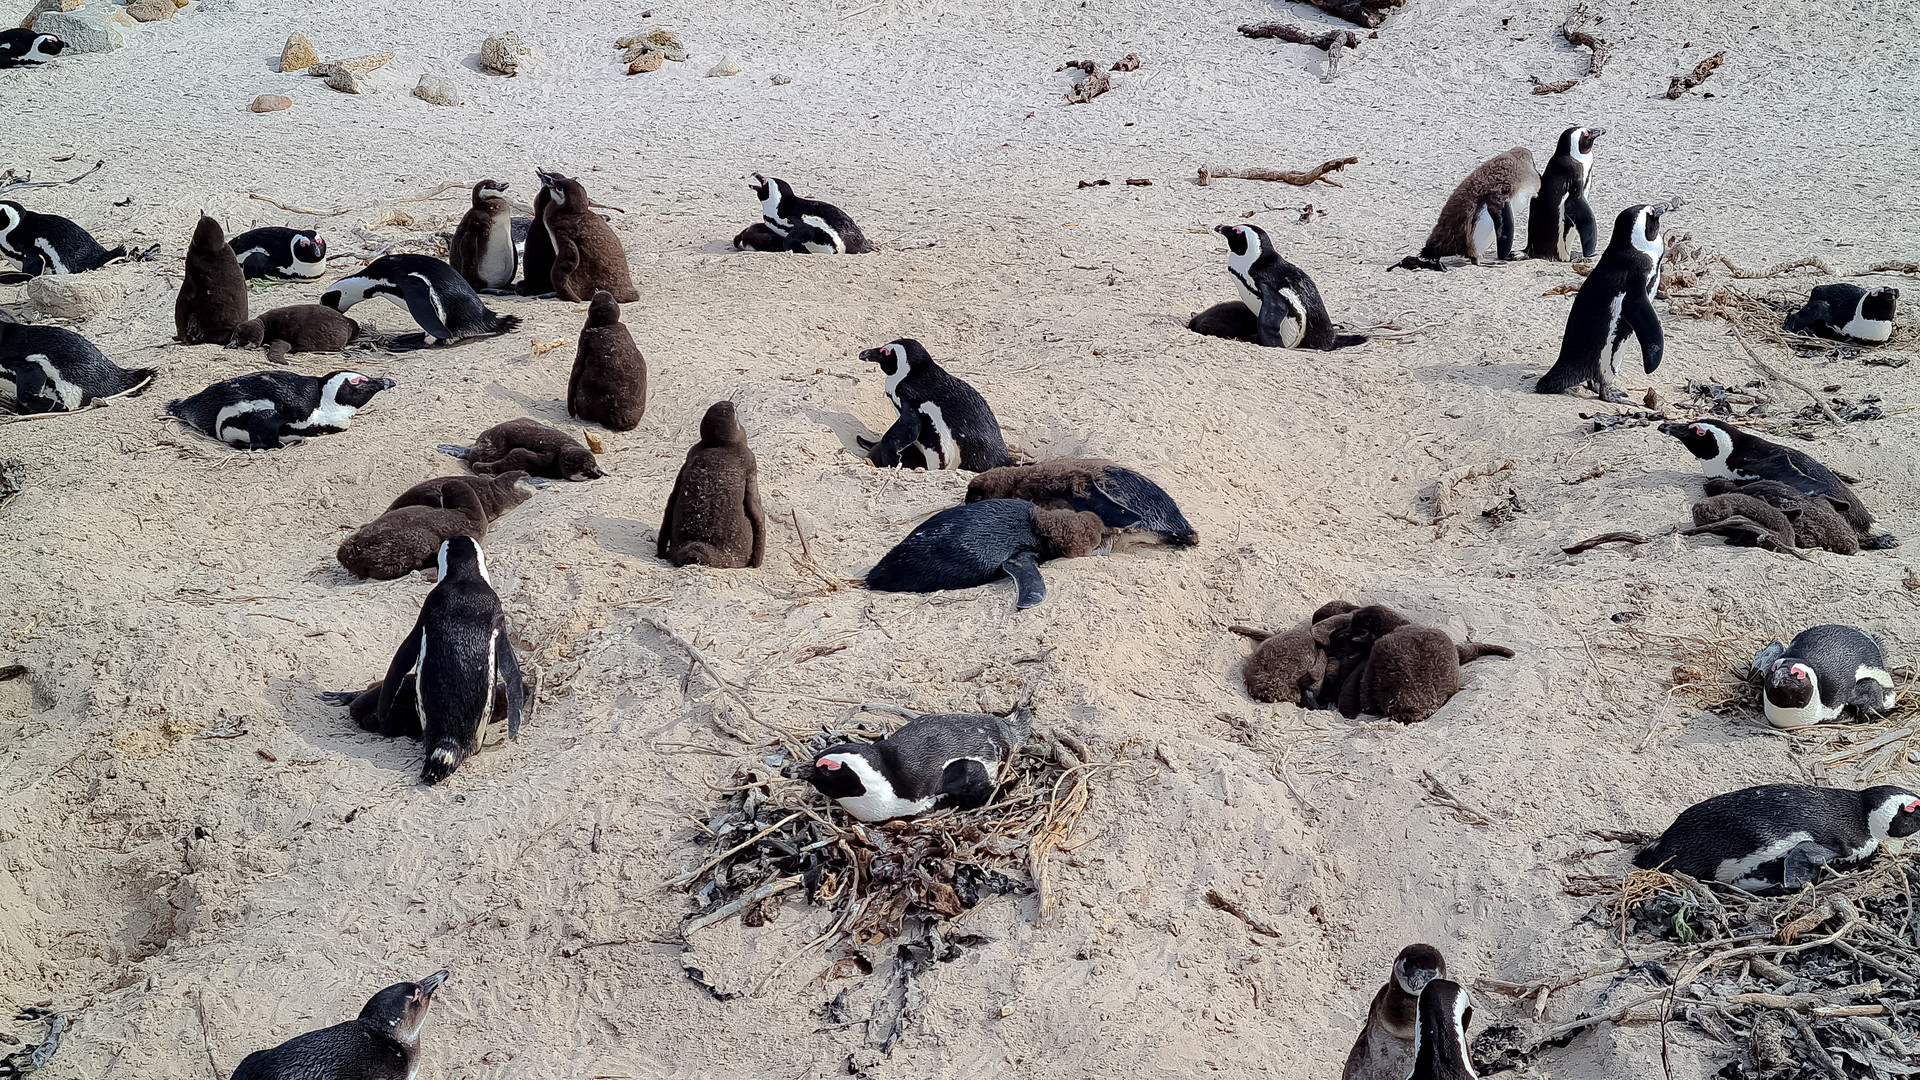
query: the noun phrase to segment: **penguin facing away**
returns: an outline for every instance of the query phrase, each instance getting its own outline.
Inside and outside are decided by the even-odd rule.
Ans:
[[[762,566],[767,530],[757,482],[757,462],[736,417],[734,402],[724,400],[711,405],[702,419],[700,440],[688,451],[667,503],[657,542],[657,555],[677,567],[692,564],[725,569]]]
[[[928,592],[976,588],[1008,575],[1017,583],[1016,611],[1032,607],[1045,600],[1046,586],[1037,564],[1045,560],[1092,555],[1102,547],[1104,524],[1095,513],[1043,509],[1021,499],[989,499],[940,510],[912,530],[908,536],[887,552],[864,579],[869,590],[899,592]]]
[[[1464,257],[1478,264],[1526,257],[1514,250],[1515,218],[1524,219],[1541,184],[1530,150],[1517,146],[1481,165],[1458,185],[1443,205],[1439,218],[1418,256],[1410,256],[1395,265],[1408,269],[1443,269],[1442,259]]]
[[[511,209],[506,199],[498,193],[507,190],[508,183],[485,179],[473,185],[471,206],[458,224],[449,246],[449,264],[478,292],[485,294],[511,294],[519,267],[519,254],[514,242]]]
[[[1436,978],[1427,984],[1420,994],[1417,1007],[1418,1017],[1412,1067],[1405,1080],[1479,1080],[1469,1058],[1466,1032],[1472,1017],[1472,1007],[1466,989],[1446,978]]]
[[[295,280],[320,278],[325,272],[327,245],[315,230],[298,230],[282,227],[262,227],[235,236],[229,244],[241,266],[245,279],[271,278]]]
[[[627,326],[621,320],[621,307],[610,293],[600,289],[593,296],[585,326],[581,330],[567,392],[567,415],[620,431],[633,430],[644,416],[647,402],[647,371],[645,361]]]
[[[1767,719],[1775,728],[1794,729],[1835,720],[1850,706],[1860,717],[1871,720],[1893,710],[1898,698],[1880,641],[1853,627],[1829,624],[1805,629],[1784,646],[1775,641],[1754,655],[1751,664],[1764,681],[1763,707]]]
[[[0,69],[41,64],[51,60],[65,49],[65,42],[54,34],[36,32],[28,28],[16,28],[0,31]]]
[[[218,223],[203,213],[196,227],[186,257],[183,281],[176,299],[176,339],[183,344],[217,343],[223,346],[230,341],[236,329],[248,319],[248,299],[244,274]]]
[[[1762,895],[1796,891],[1814,880],[1818,868],[1831,864],[1836,870],[1863,863],[1883,845],[1896,854],[1920,827],[1920,795],[1896,786],[1878,786],[1859,791],[1783,784],[1757,786],[1713,797],[1682,811],[1655,844],[1635,855],[1634,865],[1642,869],[1664,869],[1729,884]]]
[[[522,279],[517,291],[523,296],[545,296],[554,292],[552,270],[555,259],[555,250],[549,233],[544,224],[546,211],[552,201],[551,191],[544,183],[535,198],[532,218],[527,223],[520,251]]]
[[[300,1035],[276,1047],[248,1054],[234,1071],[231,1080],[410,1080],[419,1072],[419,1039],[433,996],[450,977],[450,972],[443,969],[417,982],[399,983],[381,990],[366,1003],[357,1019]]]
[[[1198,534],[1169,495],[1158,485],[1136,471],[1102,459],[1056,459],[1029,465],[1009,465],[979,473],[968,485],[966,502],[1010,498],[1025,499],[1043,508],[1091,511],[1099,515],[1109,529],[1145,531],[1174,546],[1196,546]]]
[[[1660,319],[1651,302],[1660,282],[1659,269],[1665,248],[1659,224],[1668,204],[1631,206],[1620,213],[1607,249],[1581,285],[1568,315],[1558,360],[1535,387],[1537,394],[1566,393],[1584,384],[1595,389],[1605,402],[1625,402],[1626,395],[1617,385],[1624,342],[1631,336],[1639,341],[1645,371],[1650,374],[1658,368],[1664,348]]]
[[[516,329],[522,321],[516,316],[499,314],[486,307],[472,287],[447,263],[427,255],[405,253],[381,255],[356,275],[336,281],[319,302],[342,313],[372,296],[381,296],[406,309],[425,334],[403,335],[388,342],[389,350],[450,345],[463,340],[504,335]]]
[[[0,381],[11,382],[17,407],[24,413],[71,412],[96,399],[115,396],[140,386],[155,375],[154,369],[121,369],[78,333],[60,327],[0,322]]]
[[[1563,261],[1593,256],[1596,247],[1597,233],[1594,218],[1587,200],[1587,188],[1591,176],[1594,141],[1606,132],[1603,128],[1570,127],[1561,133],[1555,152],[1542,176],[1539,192],[1533,197],[1528,218],[1527,254],[1530,258]]]
[[[1199,313],[1188,325],[1197,333],[1249,340],[1267,347],[1329,350],[1365,343],[1365,336],[1335,334],[1323,301],[1312,279],[1300,268],[1279,255],[1266,231],[1249,224],[1216,225],[1215,231],[1225,237],[1229,246],[1228,269],[1240,295],[1244,315],[1223,304]]]
[[[396,386],[392,379],[368,377],[356,371],[339,370],[316,377],[289,371],[268,371],[217,382],[189,398],[171,401],[165,410],[191,428],[241,450],[277,449],[283,446],[282,434],[316,435],[345,431],[355,413],[381,391]]]
[[[0,255],[21,264],[23,272],[30,276],[79,273],[97,269],[111,261],[129,254],[124,246],[109,250],[103,247],[82,227],[63,216],[31,212],[18,202],[0,200]]]
[[[806,781],[862,822],[879,822],[945,808],[964,810],[985,805],[1002,775],[1002,767],[1030,737],[1032,712],[1023,705],[1007,718],[988,714],[930,714],[918,716],[885,738],[871,742],[846,742],[822,749],[813,762],[789,767],[788,776]]]
[[[942,369],[916,339],[898,339],[882,346],[861,351],[860,360],[878,365],[885,378],[884,391],[898,412],[896,421],[877,442],[858,436],[857,442],[876,466],[939,469],[961,469],[978,472],[1012,464],[997,419],[985,400],[972,386]]]
[[[1890,340],[1894,325],[1895,304],[1900,292],[1891,286],[1866,289],[1846,282],[1815,286],[1806,305],[1785,320],[1784,327],[1787,332],[1812,334],[1819,337],[1862,344],[1879,344]]]
[[[1889,535],[1867,536],[1875,520],[1851,488],[1829,469],[1804,452],[1766,440],[1718,420],[1704,419],[1687,424],[1662,423],[1659,432],[1679,439],[1709,478],[1723,478],[1743,485],[1760,479],[1784,484],[1808,496],[1826,499],[1860,535],[1863,548],[1884,549],[1898,546],[1899,540]]]
[[[1374,996],[1364,1025],[1349,1054],[1342,1073],[1342,1080],[1405,1080],[1413,1062],[1413,1046],[1418,1030],[1418,1007],[1421,994],[1429,983],[1447,976],[1446,962],[1438,949],[1423,943],[1406,946],[1396,957],[1389,979]]]

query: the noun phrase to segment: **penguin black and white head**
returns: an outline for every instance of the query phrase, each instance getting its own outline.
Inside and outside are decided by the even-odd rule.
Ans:
[[[1239,223],[1216,226],[1215,231],[1225,238],[1229,246],[1228,269],[1244,306],[1255,316],[1251,339],[1262,346],[1327,350],[1365,343],[1364,336],[1337,336],[1318,289],[1308,273],[1280,255],[1266,232],[1257,226]],[[1203,324],[1209,320],[1209,313],[1202,313],[1189,327],[1203,333],[1217,333]]]
[[[1894,326],[1895,303],[1900,292],[1891,286],[1868,289],[1847,282],[1817,286],[1811,292],[1808,303],[1784,321],[1784,330],[1796,333],[1808,333],[1824,338],[1864,344],[1879,344],[1890,340]]]
[[[419,1039],[434,995],[451,976],[443,969],[417,982],[399,983],[381,990],[368,1001],[355,1020],[303,1034],[276,1047],[250,1053],[233,1072],[231,1080],[305,1080],[312,1077],[354,1077],[358,1080],[409,1080],[419,1074]]]
[[[323,276],[326,268],[327,244],[315,230],[298,230],[282,227],[263,227],[244,232],[228,241],[247,279],[271,278],[293,280],[309,280]]]
[[[1634,857],[1636,867],[1684,873],[1702,880],[1717,880],[1760,895],[1796,891],[1812,881],[1822,865],[1841,869],[1864,862],[1883,846],[1897,854],[1920,828],[1920,795],[1896,786],[1878,786],[1861,791],[1794,785],[1763,785],[1716,796],[1683,810],[1657,841]]]
[[[878,365],[884,377],[884,391],[898,413],[895,422],[877,442],[861,437],[857,442],[876,466],[983,471],[1012,463],[997,420],[983,396],[969,384],[945,371],[916,339],[898,339],[881,346],[861,351],[861,360]]]
[[[1556,146],[1555,157],[1565,156],[1581,165],[1580,178],[1583,184],[1590,179],[1594,148],[1597,138],[1605,134],[1605,128],[1571,127],[1562,132]]]
[[[1469,1059],[1466,1032],[1472,1017],[1472,1005],[1467,991],[1457,983],[1437,977],[1423,988],[1418,1000],[1418,1029],[1416,1034],[1412,1068],[1405,1080],[1477,1080],[1478,1076]]]
[[[403,349],[424,344],[448,345],[461,340],[507,334],[520,325],[520,317],[499,314],[486,307],[471,285],[446,262],[427,255],[406,253],[380,256],[358,274],[339,280],[321,296],[320,303],[343,312],[373,296],[383,296],[407,310],[426,335],[418,342],[395,339]]]
[[[1893,710],[1898,698],[1881,643],[1870,635],[1850,626],[1830,624],[1812,627],[1795,636],[1788,646],[1774,642],[1754,655],[1752,666],[1764,681],[1763,709],[1770,723],[1777,728],[1792,729],[1835,720],[1850,706],[1862,717],[1873,718]]]
[[[1594,255],[1597,238],[1595,223],[1588,200],[1588,185],[1591,177],[1595,140],[1606,132],[1602,128],[1571,127],[1563,131],[1528,210],[1528,256],[1562,262]]]
[[[1868,535],[1875,519],[1851,488],[1826,466],[1804,452],[1766,440],[1718,420],[1704,419],[1685,424],[1669,423],[1660,425],[1659,432],[1677,438],[1700,463],[1701,470],[1708,478],[1722,478],[1739,483],[1764,480],[1784,484],[1805,495],[1826,499],[1860,535],[1862,548],[1883,549],[1898,546],[1899,541],[1890,535]]]
[[[1413,1059],[1413,1045],[1418,1029],[1418,1005],[1422,993],[1434,980],[1447,978],[1446,963],[1440,952],[1428,944],[1413,944],[1400,951],[1393,964],[1389,980],[1376,992],[1363,1027],[1343,1068],[1342,1080],[1405,1080]]]
[[[749,187],[760,202],[764,225],[784,239],[798,218],[789,212],[790,205],[796,198],[790,184],[784,180],[753,173],[754,181]]]
[[[63,51],[66,43],[57,36],[47,33],[38,33],[26,27],[0,31],[0,68],[41,64],[52,59]]]
[[[827,747],[810,763],[789,768],[790,777],[807,781],[861,821],[878,822],[924,813],[937,808],[971,809],[985,804],[1000,777],[1002,766],[1025,742],[1031,729],[1031,712],[1023,707],[1007,718],[986,714],[935,714],[919,716],[886,738],[871,743],[849,742]]]

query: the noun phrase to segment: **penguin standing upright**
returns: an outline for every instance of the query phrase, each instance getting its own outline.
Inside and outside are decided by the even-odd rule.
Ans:
[[[1597,240],[1597,231],[1586,193],[1592,170],[1594,141],[1606,132],[1603,128],[1571,127],[1560,135],[1556,150],[1542,176],[1539,191],[1532,199],[1528,222],[1527,254],[1530,258],[1561,261],[1593,256]]]
[[[895,422],[877,442],[861,437],[856,440],[876,466],[981,471],[1012,464],[997,420],[983,397],[973,387],[942,369],[916,339],[901,339],[861,352],[861,360],[878,365],[885,377],[885,392],[899,414]]]
[[[1660,229],[1661,217],[1671,208],[1666,204],[1631,206],[1620,213],[1607,249],[1579,289],[1568,316],[1557,363],[1536,384],[1537,394],[1565,393],[1583,385],[1593,387],[1605,402],[1623,402],[1627,395],[1617,386],[1623,345],[1630,335],[1639,341],[1646,373],[1656,371],[1664,352],[1660,319],[1651,302],[1659,286],[1664,244]]]
[[[670,494],[657,540],[657,555],[677,567],[691,563],[716,568],[760,567],[763,562],[767,528],[757,482],[757,461],[736,418],[734,402],[724,400],[711,405],[701,421],[701,438],[687,453]]]
[[[1467,991],[1457,983],[1438,977],[1427,984],[1420,994],[1417,1007],[1418,1017],[1412,1067],[1404,1080],[1477,1080],[1478,1076],[1469,1059],[1466,1032],[1472,1018],[1472,1008]]]
[[[415,671],[416,709],[422,719],[423,744],[427,754],[422,771],[422,782],[431,785],[443,780],[480,747],[482,728],[492,710],[496,685],[505,682],[508,739],[516,739],[522,718],[522,675],[508,635],[503,607],[488,578],[481,546],[469,536],[455,536],[443,542],[438,555],[439,581],[424,602],[414,628],[401,643],[385,675],[377,713],[383,730],[404,676]]]
[[[1265,230],[1249,224],[1217,225],[1214,231],[1226,238],[1229,246],[1228,270],[1242,298],[1238,305],[1228,302],[1198,314],[1188,325],[1194,332],[1254,341],[1268,347],[1329,350],[1365,343],[1366,336],[1336,335],[1316,285],[1304,271],[1278,254]]]
[[[65,42],[54,34],[40,33],[24,27],[0,31],[0,68],[35,65],[49,61],[65,49]]]
[[[608,222],[593,212],[591,200],[579,180],[543,170],[540,174],[548,200],[540,220],[555,253],[549,275],[553,291],[559,299],[576,302],[589,301],[597,290],[606,290],[619,303],[636,302],[641,298],[631,279],[631,273],[622,244]]]
[[[547,208],[552,204],[552,193],[544,184],[536,195],[531,220],[516,219],[516,229],[520,220],[526,222],[520,252],[522,279],[517,291],[524,296],[544,296],[553,292],[552,271],[555,259],[555,251],[551,238],[543,224]]]
[[[1812,881],[1818,868],[1832,863],[1836,870],[1866,861],[1884,844],[1897,853],[1920,828],[1920,795],[1896,786],[1878,786],[1859,791],[1785,784],[1756,786],[1713,797],[1682,811],[1655,844],[1638,853],[1632,862],[1641,869],[1662,869],[1729,884],[1756,894],[1795,892]]]
[[[1409,945],[1396,956],[1389,979],[1374,996],[1365,1023],[1349,1054],[1342,1073],[1342,1080],[1405,1080],[1413,1059],[1413,1045],[1418,1029],[1418,1007],[1421,994],[1429,983],[1447,976],[1446,963],[1440,951],[1428,944]]]
[[[17,202],[0,200],[0,255],[21,264],[23,272],[31,277],[46,274],[73,274],[97,269],[112,260],[129,254],[124,246],[109,250],[101,246],[93,236],[76,223],[62,216],[32,212]]]
[[[241,265],[245,279],[272,278],[294,280],[314,279],[325,275],[327,244],[315,230],[299,230],[283,227],[262,227],[237,235],[229,243]]]
[[[154,376],[154,369],[122,369],[107,359],[92,343],[71,330],[53,326],[25,325],[0,321],[0,378],[12,383],[16,402],[23,413],[71,412],[98,398],[110,397],[133,389]]]
[[[1458,185],[1445,202],[1437,222],[1418,256],[1409,256],[1396,265],[1409,269],[1442,269],[1441,259],[1464,256],[1477,264],[1495,260],[1508,261],[1526,256],[1514,250],[1515,221],[1528,215],[1530,202],[1542,185],[1529,149],[1517,146],[1481,165]]]
[[[276,1047],[248,1054],[234,1071],[230,1080],[410,1080],[419,1073],[419,1036],[434,994],[451,976],[443,969],[417,982],[400,983],[385,988],[369,1000],[355,1020],[300,1035]]]
[[[1900,291],[1890,287],[1878,287],[1870,290],[1846,282],[1817,286],[1811,291],[1808,303],[1784,321],[1784,330],[1794,333],[1808,333],[1824,338],[1863,344],[1882,344],[1890,339],[1894,326],[1895,303]]]
[[[1787,646],[1774,641],[1754,655],[1750,666],[1764,680],[1763,710],[1775,728],[1792,729],[1826,722],[1840,716],[1849,706],[1864,718],[1873,719],[1894,709],[1898,697],[1881,642],[1854,627],[1829,624],[1802,630]]]
[[[183,281],[176,299],[176,340],[187,345],[207,343],[227,345],[240,325],[248,321],[248,296],[244,274],[217,221],[203,213],[196,227],[186,255]]]
[[[1032,715],[1024,705],[1005,718],[990,714],[921,714],[885,738],[871,742],[849,742],[829,746],[815,755],[813,762],[789,768],[788,776],[806,781],[862,822],[877,822],[920,814],[939,808],[974,809],[988,802],[1005,764],[1030,737]]]
[[[1678,439],[1699,460],[1702,472],[1711,478],[1724,478],[1742,484],[1760,480],[1782,483],[1806,495],[1826,499],[1859,534],[1863,548],[1884,549],[1898,546],[1899,541],[1891,535],[1868,535],[1875,519],[1851,488],[1829,469],[1802,451],[1767,441],[1744,430],[1716,420],[1704,419],[1688,424],[1662,423],[1658,431]]]
[[[388,342],[389,349],[451,344],[463,340],[504,335],[521,324],[519,316],[497,314],[486,306],[465,279],[444,261],[422,254],[390,254],[379,257],[356,275],[338,281],[321,297],[321,303],[342,312],[377,294],[405,308],[426,333],[422,335],[403,335]]]
[[[508,188],[508,183],[485,179],[474,185],[471,197],[471,206],[459,223],[449,245],[449,263],[477,292],[493,294],[511,293],[519,265],[519,254],[514,244],[511,208],[501,193]]]

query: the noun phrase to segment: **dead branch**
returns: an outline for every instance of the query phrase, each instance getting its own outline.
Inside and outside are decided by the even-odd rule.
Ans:
[[[1767,278],[1777,276],[1799,268],[1815,268],[1830,276],[1839,276],[1820,256],[1805,256],[1777,264],[1765,270],[1742,270],[1723,254],[1717,254],[1712,257],[1725,266],[1733,277],[1743,279]]]
[[[1296,186],[1306,186],[1318,181],[1337,187],[1344,186],[1326,178],[1326,174],[1342,170],[1346,165],[1358,163],[1358,156],[1326,161],[1311,170],[1283,170],[1266,168],[1238,169],[1210,166],[1201,168],[1198,173],[1198,183],[1202,186],[1208,186],[1215,178],[1231,178],[1283,182]]]
[[[1137,70],[1140,66],[1140,60],[1137,53],[1129,53],[1114,64],[1110,70],[1128,72]]]
[[[1267,23],[1240,26],[1238,31],[1245,36],[1258,39],[1275,38],[1292,43],[1309,45],[1328,52],[1337,44],[1347,48],[1357,48],[1361,39],[1357,32],[1337,28],[1316,35],[1291,24]]]
[[[1238,918],[1256,933],[1276,939],[1281,937],[1280,932],[1265,921],[1245,910],[1242,906],[1226,897],[1216,890],[1207,891],[1207,900],[1214,907]]]
[[[1920,274],[1920,263],[1897,262],[1881,262],[1870,267],[1863,273],[1883,273]]]
[[[1725,54],[1724,50],[1702,60],[1688,75],[1677,75],[1672,77],[1666,95],[1669,100],[1677,99],[1706,80],[1721,64]]]
[[[1580,1],[1561,27],[1561,33],[1571,45],[1587,47],[1591,52],[1587,77],[1598,77],[1609,59],[1610,45],[1592,31],[1601,20],[1588,6],[1584,0]]]
[[[1534,85],[1532,91],[1533,95],[1544,95],[1564,92],[1577,85],[1579,80],[1571,79],[1551,83],[1545,82],[1537,77],[1529,76]]]
[[[1068,103],[1087,103],[1111,89],[1111,82],[1106,72],[1099,70],[1095,63],[1089,60],[1079,60],[1066,63],[1055,70],[1062,71],[1072,68],[1086,72],[1086,77],[1079,81],[1067,94]]]
[[[1812,399],[1822,414],[1830,422],[1838,426],[1843,422],[1821,395],[1805,384],[1784,375],[1761,358],[1746,341],[1736,323],[1728,322],[1736,340],[1748,354],[1751,366],[1772,380],[1783,382],[1800,390]]]
[[[1647,543],[1650,538],[1637,533],[1625,531],[1617,531],[1597,535],[1562,549],[1563,553],[1570,555],[1579,554],[1605,544],[1618,542],[1636,545]]]

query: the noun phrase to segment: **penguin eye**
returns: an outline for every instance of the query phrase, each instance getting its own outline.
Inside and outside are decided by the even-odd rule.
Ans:
[[[836,760],[829,758],[821,758],[816,763],[816,767],[825,769],[829,771],[834,771],[841,768],[841,763]]]
[[[1708,433],[1704,426],[1696,424],[1692,426],[1692,432],[1697,435],[1705,435]]]

